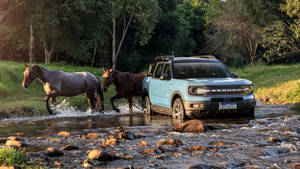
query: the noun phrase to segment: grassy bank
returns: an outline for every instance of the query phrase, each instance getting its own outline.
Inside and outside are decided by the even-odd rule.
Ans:
[[[45,96],[45,93],[41,84],[38,80],[34,80],[27,89],[26,89],[21,86],[23,78],[23,73],[25,68],[24,64],[20,63],[12,62],[0,61],[0,118],[16,116],[31,115],[31,114],[38,115],[48,114],[47,113],[44,100]],[[98,68],[85,67],[75,66],[59,63],[54,63],[50,65],[40,64],[39,65],[49,68],[62,70],[68,72],[77,72],[86,71],[90,72],[94,74],[98,77],[102,74],[102,70]],[[75,97],[58,97],[57,101],[60,103],[64,98],[69,102],[71,106],[75,106],[80,109],[85,110],[88,108],[87,98],[83,95],[80,95]],[[110,109],[111,107],[109,100],[115,93],[114,88],[110,87],[108,91],[103,94],[105,99],[104,103],[106,109]]]
[[[230,71],[238,73],[241,78],[245,78],[251,80],[254,84],[255,90],[255,94],[256,98],[261,100],[264,104],[278,104],[299,103],[300,101],[300,63],[295,64],[291,64],[287,65],[284,64],[280,65],[267,65],[261,64],[247,65],[241,69],[233,68]]]
[[[296,64],[284,65],[274,65],[268,66],[261,64],[247,65],[241,69],[231,68],[232,72],[238,73],[241,78],[245,78],[251,80],[254,84],[256,98],[261,100],[266,104],[277,104],[296,103],[300,103],[300,63]],[[0,118],[16,116],[41,115],[47,114],[45,104],[43,100],[45,96],[43,88],[39,81],[35,80],[26,90],[21,85],[23,78],[24,64],[13,62],[0,61]],[[74,72],[87,71],[92,73],[99,77],[102,75],[101,69],[88,67],[73,66],[61,63],[52,63],[51,65],[39,64],[52,69],[57,69],[69,72]],[[87,98],[83,95],[79,95],[79,96],[67,98],[67,97],[58,97],[58,103],[65,99],[73,106],[74,106],[85,111],[88,107]],[[105,100],[104,103],[106,109],[112,109],[109,100],[115,93],[114,87],[110,87],[108,91],[104,93]],[[124,100],[120,100],[116,103],[124,102]],[[299,108],[300,111],[300,105],[294,106]]]

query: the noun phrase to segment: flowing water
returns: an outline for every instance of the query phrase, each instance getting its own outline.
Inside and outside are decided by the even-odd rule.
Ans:
[[[8,136],[18,135],[26,145],[26,150],[31,160],[41,162],[46,166],[50,168],[55,168],[54,162],[60,162],[63,168],[81,168],[82,163],[87,157],[86,150],[99,149],[103,149],[114,154],[121,158],[110,162],[92,161],[94,167],[109,168],[122,168],[128,166],[135,168],[188,168],[193,165],[199,164],[198,168],[283,168],[292,168],[300,164],[300,114],[289,110],[290,105],[258,105],[255,112],[255,119],[244,118],[212,119],[204,120],[210,129],[214,129],[203,133],[192,134],[188,133],[170,132],[171,127],[179,123],[166,116],[161,115],[147,116],[142,114],[140,107],[135,107],[132,114],[128,113],[127,105],[120,105],[121,113],[117,113],[113,111],[107,111],[103,113],[87,111],[83,112],[77,110],[67,105],[67,103],[63,102],[55,108],[56,116],[30,117],[26,118],[4,119],[0,121],[0,135],[3,139]],[[125,141],[119,141],[116,145],[105,148],[101,147],[102,139],[105,139],[114,134],[114,127],[123,126],[125,130],[135,134],[137,138],[133,140]],[[64,156],[56,157],[45,157],[44,152],[45,148],[52,147],[59,148],[67,144],[78,146],[79,150],[72,150],[64,151]],[[160,147],[156,145],[158,140],[172,138],[181,140],[182,146],[165,145]],[[101,139],[83,139],[81,138],[88,133],[98,133]],[[71,133],[69,137],[60,137],[56,134],[61,131],[67,131]],[[191,151],[190,146],[204,146],[205,150]],[[146,141],[149,145],[143,146],[137,145],[141,141]],[[154,149],[154,153],[146,153],[145,150]]]

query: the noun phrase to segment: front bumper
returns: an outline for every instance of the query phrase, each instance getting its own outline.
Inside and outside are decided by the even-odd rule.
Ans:
[[[185,112],[187,116],[191,116],[206,115],[211,114],[209,115],[224,113],[243,113],[244,110],[253,110],[255,107],[256,103],[255,99],[251,99],[249,100],[237,101],[235,102],[237,106],[236,109],[232,110],[220,110],[219,108],[220,102],[192,102],[184,101]]]

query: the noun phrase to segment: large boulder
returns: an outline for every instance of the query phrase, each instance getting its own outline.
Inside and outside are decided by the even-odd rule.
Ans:
[[[185,122],[177,126],[173,127],[173,131],[183,132],[194,133],[201,133],[207,131],[207,128],[205,123],[199,120],[192,120]]]
[[[91,150],[88,155],[88,159],[94,160],[105,161],[111,161],[115,159],[115,156],[112,155],[102,150]]]

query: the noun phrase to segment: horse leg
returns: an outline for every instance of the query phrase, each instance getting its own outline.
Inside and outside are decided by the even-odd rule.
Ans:
[[[116,96],[113,96],[110,100],[113,110],[117,111],[115,112],[120,112],[120,110],[119,109],[115,107],[114,102],[114,100],[120,98],[118,95],[114,95]]]
[[[49,103],[49,101],[50,97],[53,102],[53,98],[54,99],[56,103],[56,97],[57,91],[53,90],[50,94],[48,94],[45,100],[46,104],[46,108],[47,108],[49,114],[52,115],[53,113],[53,112],[50,108]]]
[[[55,107],[56,105],[56,97],[51,97],[50,100]]]
[[[54,112],[50,109],[49,102],[49,97],[50,99],[49,95],[45,98],[46,106],[47,110],[50,115],[54,114],[52,113]]]
[[[94,92],[87,92],[86,95],[88,99],[88,104],[89,102],[90,108],[91,110],[95,110],[95,99],[96,101],[95,97]]]
[[[132,97],[129,97],[128,99],[129,109],[130,113],[132,113]]]

